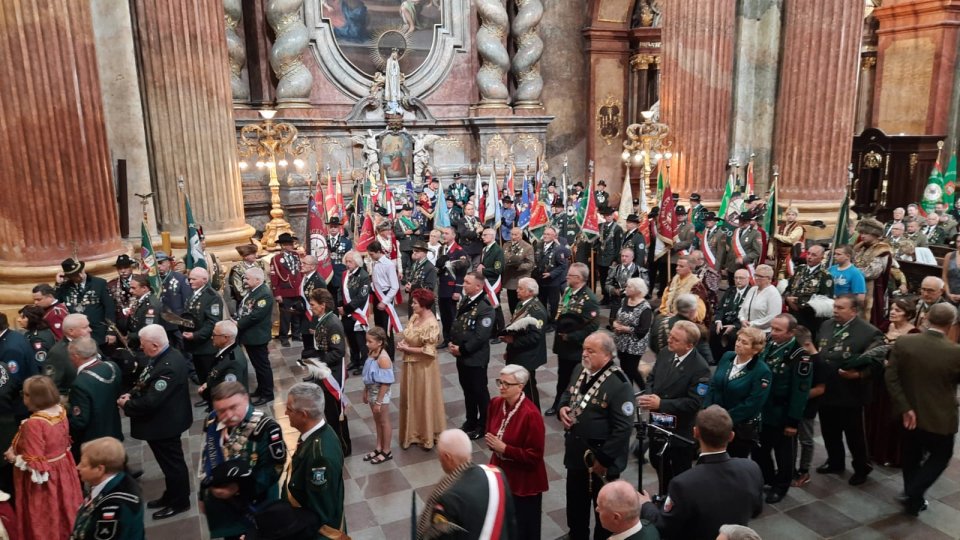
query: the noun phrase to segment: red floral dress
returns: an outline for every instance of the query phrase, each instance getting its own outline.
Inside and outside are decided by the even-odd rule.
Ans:
[[[44,540],[69,538],[73,527],[77,511],[83,501],[81,488],[75,462],[70,452],[69,426],[63,407],[57,407],[36,412],[22,422],[12,444],[15,456],[14,473],[17,536],[21,540]]]

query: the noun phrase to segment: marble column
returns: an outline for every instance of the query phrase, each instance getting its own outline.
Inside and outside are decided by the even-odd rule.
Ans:
[[[476,34],[476,44],[480,59],[480,66],[477,72],[476,80],[480,96],[479,104],[474,107],[474,115],[510,115],[512,111],[509,105],[509,95],[505,80],[506,73],[510,67],[510,60],[505,43],[505,37],[508,31],[508,16],[503,0],[476,0],[476,10],[481,22]]]
[[[141,84],[147,125],[147,135],[152,154],[152,169],[159,228],[172,233],[175,247],[183,247],[185,226],[177,180],[181,176],[196,220],[204,229],[209,247],[220,246],[226,255],[234,244],[247,242],[254,229],[245,223],[232,110],[232,98],[222,2],[195,2],[191,0],[135,0],[131,3],[137,29]]]
[[[777,101],[773,162],[780,167],[779,200],[785,204],[791,201],[798,206],[803,220],[815,219],[834,220],[846,187],[854,133],[856,89],[859,67],[859,56],[864,8],[863,0],[793,0],[784,3],[783,42],[779,93]]]
[[[114,0],[90,0],[92,14],[99,79],[101,84],[105,123],[110,154],[114,160],[126,160],[128,200],[122,202],[128,207],[128,237],[136,243],[140,241],[143,207],[135,194],[146,194],[152,191],[144,118],[136,62],[130,7],[128,3]],[[153,199],[147,199],[148,229],[153,234],[157,233]]]
[[[772,175],[771,164],[774,123],[774,106],[777,94],[778,64],[780,48],[781,20],[783,0],[741,0],[737,23],[739,29],[736,47],[735,72],[735,85],[733,101],[734,121],[730,156],[745,168],[752,154],[755,155],[754,167],[757,192],[766,188]]]
[[[539,35],[539,25],[543,16],[544,8],[541,0],[516,0],[517,12],[512,22],[512,33],[517,49],[512,58],[512,72],[518,83],[514,93],[514,109],[529,109],[540,110],[544,107],[540,99],[543,88],[543,79],[540,73],[540,61],[544,47],[543,41]]]
[[[309,35],[300,15],[303,0],[269,0],[265,8],[266,17],[276,36],[270,52],[270,63],[276,76],[279,80],[277,86],[277,108],[301,108],[310,106],[309,99],[313,81],[312,75],[301,58],[309,43]]]
[[[0,5],[0,51],[0,68],[4,73],[4,97],[0,101],[0,169],[5,173],[6,189],[0,201],[0,309],[19,307],[31,300],[30,286],[46,281],[52,282],[61,261],[77,252],[91,273],[108,269],[122,249],[98,75],[90,2],[69,0],[4,0]]]
[[[223,0],[225,15],[225,29],[231,76],[231,88],[235,107],[245,107],[250,98],[250,90],[246,75],[246,48],[244,40],[238,32],[242,18],[243,12],[241,0]]]
[[[687,197],[693,191],[699,192],[705,199],[720,200],[729,152],[734,66],[734,51],[736,28],[736,2],[729,0],[675,0],[663,3],[662,54],[662,69],[660,99],[660,121],[670,125],[673,157],[670,176],[673,191]]]

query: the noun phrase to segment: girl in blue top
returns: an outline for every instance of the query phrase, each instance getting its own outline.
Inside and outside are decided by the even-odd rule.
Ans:
[[[365,386],[363,397],[363,402],[370,405],[376,425],[377,439],[375,450],[365,455],[363,459],[373,464],[380,464],[392,459],[392,453],[390,447],[392,432],[388,406],[390,399],[390,385],[395,382],[395,378],[392,361],[385,349],[387,338],[386,333],[381,327],[374,327],[366,332],[366,345],[369,353],[362,370],[362,379]]]

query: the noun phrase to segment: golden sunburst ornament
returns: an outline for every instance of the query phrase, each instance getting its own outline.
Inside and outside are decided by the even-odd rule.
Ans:
[[[377,30],[369,43],[370,50],[369,54],[372,61],[378,70],[384,70],[387,60],[390,56],[393,49],[397,49],[398,53],[398,59],[402,59],[405,55],[408,47],[408,42],[407,37],[399,27],[391,27]]]

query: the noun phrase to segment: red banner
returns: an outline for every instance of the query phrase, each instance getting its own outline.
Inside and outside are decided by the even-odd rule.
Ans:
[[[316,195],[308,200],[308,231],[309,253],[318,259],[317,273],[329,284],[333,276],[333,268],[327,244],[327,229],[324,217],[319,209],[319,203],[323,198],[323,194],[318,182]]]
[[[359,237],[356,243],[356,250],[362,253],[366,251],[369,245],[374,241],[375,237],[373,222],[370,214],[365,214]]]
[[[672,190],[668,182],[664,189],[657,219],[657,236],[665,245],[672,246],[677,233],[678,225],[678,221],[675,209],[675,202],[672,197]]]

